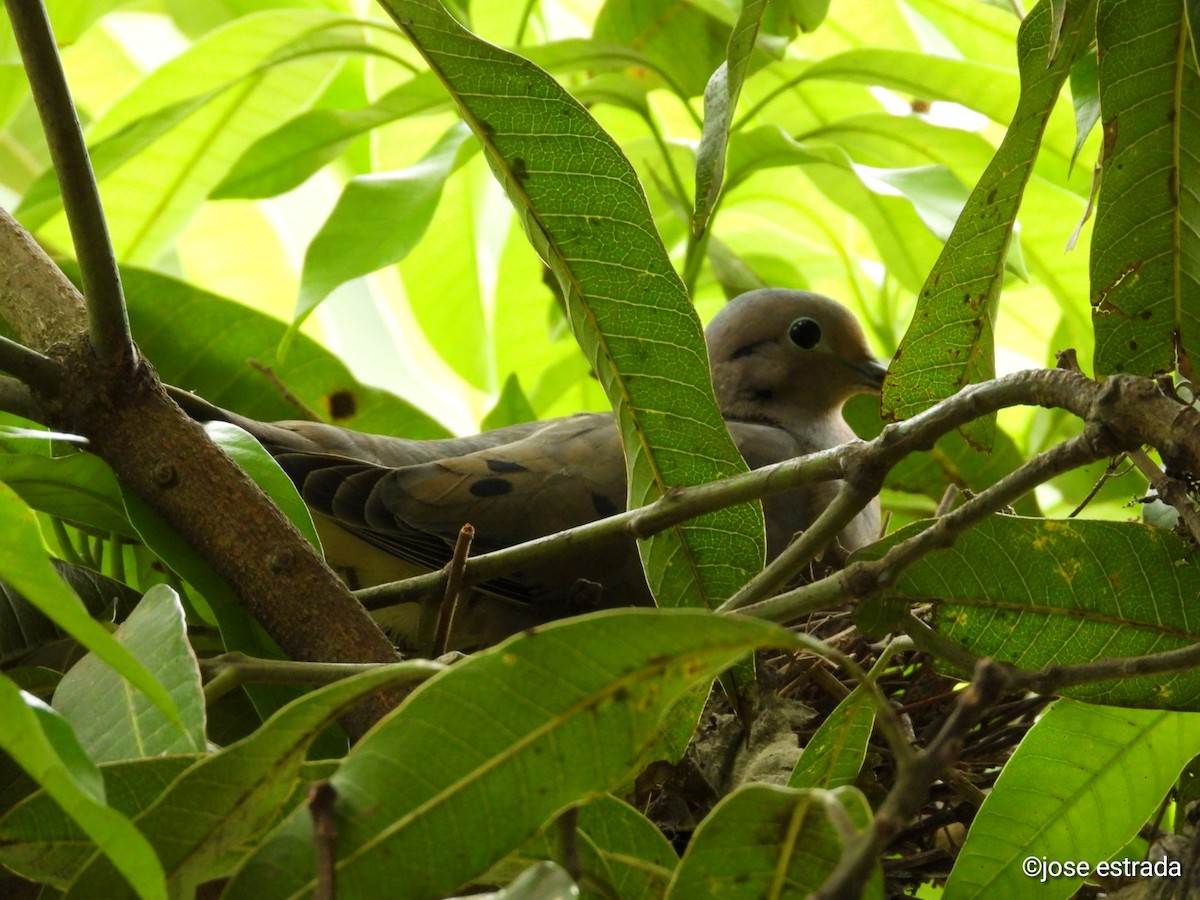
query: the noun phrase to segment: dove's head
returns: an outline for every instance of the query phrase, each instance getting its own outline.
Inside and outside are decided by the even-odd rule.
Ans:
[[[869,351],[861,326],[849,310],[829,298],[805,291],[761,288],[735,297],[714,317],[707,329],[706,336],[718,404],[726,418],[790,424],[797,415],[813,417],[839,413],[844,402],[854,394],[879,391],[886,369]]]

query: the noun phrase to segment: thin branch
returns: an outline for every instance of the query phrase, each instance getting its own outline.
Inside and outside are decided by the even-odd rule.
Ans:
[[[894,583],[902,571],[933,550],[950,546],[968,529],[1042,483],[1067,471],[1111,454],[1114,449],[1096,427],[1088,425],[1083,434],[1037,456],[917,534],[893,546],[879,559],[852,563],[840,572],[812,584],[739,608],[730,601],[717,611],[738,612],[779,622],[786,622],[813,611],[813,597],[832,606],[846,598],[865,598]]]
[[[312,820],[316,881],[313,900],[336,900],[336,848],[337,828],[335,814],[337,791],[329,780],[321,780],[310,784],[307,797],[307,806]]]
[[[201,675],[206,680],[205,693],[206,703],[210,705],[229,691],[248,683],[314,686],[329,684],[362,672],[378,669],[382,665],[391,665],[409,672],[409,676],[396,684],[427,680],[447,667],[443,664],[426,660],[412,660],[399,663],[323,663],[253,658],[239,652],[229,652],[216,657],[199,660]]]
[[[626,532],[636,538],[646,538],[702,514],[804,485],[841,477],[840,454],[847,448],[839,447],[798,458],[711,483],[672,490],[652,504],[511,547],[468,558],[463,573],[463,588],[469,588],[523,566],[534,565],[578,553],[591,542]],[[369,611],[426,599],[444,591],[446,572],[441,570],[400,581],[355,591],[355,596]]]
[[[0,335],[0,370],[16,376],[24,383],[45,393],[53,393],[59,385],[63,372],[63,366],[55,360],[10,339]]]
[[[4,0],[18,44],[58,178],[64,206],[79,264],[89,313],[91,342],[100,358],[131,368],[136,360],[118,269],[101,203],[95,177],[45,7],[41,0]]]

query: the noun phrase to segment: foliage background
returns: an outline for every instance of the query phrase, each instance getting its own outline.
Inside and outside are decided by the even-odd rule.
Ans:
[[[49,4],[90,143],[125,280],[136,339],[166,380],[260,419],[296,414],[274,379],[320,416],[362,429],[425,437],[606,405],[541,266],[492,174],[416,53],[389,27],[361,24],[375,7],[343,2],[59,2]],[[729,0],[473,3],[453,9],[476,32],[546,65],[594,114],[636,165],[665,245],[705,318],[728,296],[760,284],[810,288],[840,298],[859,313],[879,354],[892,353],[962,204],[993,156],[1017,105],[1016,10],[1003,2],[834,2],[816,30],[825,4],[800,0],[770,5],[733,120],[725,187],[707,246],[688,238],[692,180],[705,82],[723,60],[740,4]],[[1013,775],[1006,803],[1035,783],[1046,808],[1020,847],[1065,853],[1081,835],[1092,853],[1111,856],[1148,820],[1195,747],[1195,716],[1152,709],[1120,712],[1063,702],[1046,715]],[[999,370],[1053,364],[1055,351],[1073,346],[1089,372],[1093,345],[1087,253],[1066,250],[1084,217],[1096,154],[1094,79],[1085,57],[1049,119],[1009,255],[997,335]],[[220,825],[249,842],[274,822],[266,814],[297,782],[307,746],[359,687],[314,694],[242,744],[196,754],[205,736],[229,743],[258,724],[250,705],[203,714],[178,604],[157,589],[138,609],[178,640],[177,652],[152,653],[156,676],[189,700],[183,762],[123,810],[154,840],[186,813],[218,809]],[[181,567],[178,547],[123,542],[155,531],[92,456],[32,461],[6,451],[2,476],[41,512],[42,532],[58,551],[144,588],[166,579],[158,555],[189,579],[193,619],[221,594]],[[660,681],[683,693],[689,672],[712,673],[751,648],[780,644],[779,632],[695,614],[688,638],[629,613],[602,620],[618,638],[580,626],[569,649],[594,657],[650,627],[661,631],[577,689],[605,714],[625,671],[649,695]],[[446,703],[483,703],[480,684],[501,657],[486,653],[439,676],[375,736],[388,759],[434,758],[470,772],[431,817],[473,814],[499,796],[519,804],[539,753],[475,760],[420,732]],[[102,849],[147,896],[160,896],[150,847],[95,796],[95,761],[125,759],[126,746],[105,757],[81,723],[98,704],[85,691],[74,736],[0,680],[0,703],[29,734],[53,736],[21,757],[11,728],[1,734],[12,756],[77,766],[74,795],[42,772],[38,779],[92,839],[110,824],[116,837]],[[1079,428],[1063,411],[1005,411],[995,453],[980,456],[953,435],[892,473],[885,499],[896,525],[932,509],[948,481],[977,489]],[[0,199],[49,249],[69,255],[67,236],[25,79],[8,35],[0,31]],[[645,897],[708,878],[723,849],[720,817],[679,868],[646,818],[599,804],[595,836],[619,821],[640,833]],[[780,808],[821,838],[823,874],[839,859],[829,818],[807,817],[816,800],[857,824],[867,819],[862,795],[787,793],[759,786],[729,796],[722,817]],[[120,881],[102,856],[80,863],[78,827],[31,801],[4,821],[29,841],[4,858],[11,866],[48,821],[77,841],[75,858],[37,876],[81,896]],[[651,710],[592,772],[519,819],[527,835],[577,797],[618,786],[672,695]],[[1023,887],[1004,854],[1015,836],[998,801],[957,873],[959,891]],[[821,789],[844,785],[860,767],[871,732],[861,696],[831,714],[807,746],[854,740]],[[182,862],[154,844],[173,889],[231,872],[227,834],[190,833],[193,854]],[[1131,564],[1129,579],[1148,590],[1127,608],[1132,591],[1089,592],[1127,613],[1098,634],[1102,651],[1123,626],[1161,626],[1159,582]],[[341,767],[342,784],[367,797],[386,783],[398,808],[428,810],[402,773],[376,768],[365,751]],[[292,815],[241,871],[242,885],[273,885],[273,868],[302,842],[303,815]],[[961,543],[966,571],[1042,526],[997,519]],[[1106,546],[1126,545],[1174,570],[1190,557],[1190,547],[1164,532],[1119,528]],[[567,749],[591,748],[579,701],[534,712],[530,729],[553,728]],[[1066,474],[1037,492],[1042,511],[1069,512],[1099,477],[1100,464]],[[1086,515],[1134,518],[1124,504],[1144,488],[1129,478],[1108,481]],[[1032,665],[1058,660],[1065,643],[1030,614]],[[910,575],[903,589],[937,604],[947,589],[920,580],[955,556],[949,551]],[[249,758],[270,772],[250,767],[218,797],[202,795],[211,771]],[[25,510],[2,494],[4,518],[30,547],[40,538]],[[1058,526],[1055,537],[1076,556],[1102,529]],[[459,885],[442,856],[422,884],[432,897]],[[32,665],[13,682],[45,692],[58,674]],[[149,780],[154,751],[105,773]],[[1081,759],[1093,763],[1075,795],[1054,795]],[[1002,586],[1021,583],[1029,599],[1043,585],[1017,564]],[[1080,797],[1106,797],[1122,815],[1103,821]],[[1052,624],[1071,629],[1090,611],[1054,609]],[[869,404],[850,413],[865,434],[880,427]],[[122,725],[136,734],[150,708],[123,709]],[[494,836],[490,859],[503,858],[520,835]],[[1158,701],[1176,709],[1193,695],[1166,690]],[[943,603],[948,632],[970,617]],[[282,698],[251,692],[260,711],[279,707]],[[371,855],[348,875],[371,884]],[[612,704],[621,726],[627,725],[637,704]],[[523,674],[516,693],[534,697],[538,681]],[[0,650],[17,657],[41,639],[22,635],[23,645]],[[1191,640],[1182,603],[1175,638]],[[898,692],[911,691],[913,671],[901,667]],[[92,529],[84,535],[52,518],[55,513]],[[1054,589],[1064,568],[1037,572]],[[106,556],[96,530],[118,536]],[[126,634],[123,640],[144,650],[155,641]],[[1077,241],[1088,247],[1092,226],[1083,221]],[[1149,771],[1136,793],[1123,782]],[[28,582],[58,584],[45,569]],[[283,323],[304,318],[299,338]],[[1122,684],[1142,699],[1147,684]],[[763,840],[768,857],[785,845]],[[1117,567],[1097,559],[1101,577]]]
[[[332,28],[325,13],[379,15],[368,3],[51,3],[70,79],[94,146],[140,116],[159,114],[159,137],[110,142],[101,188],[121,261],[162,271],[287,321],[334,288],[304,326],[368,383],[388,388],[453,432],[606,406],[512,211],[471,139],[453,131],[456,116],[407,43],[375,29]],[[820,28],[799,34],[785,12],[768,18],[734,118],[727,184],[714,220],[710,262],[694,273],[694,301],[706,319],[728,295],[760,283],[810,288],[843,300],[862,317],[875,350],[886,359],[898,345],[921,286],[962,203],[1002,137],[1019,93],[1013,48],[1019,19],[1005,4],[874,0],[866,4],[833,3]],[[542,60],[588,106],[636,164],[672,259],[684,270],[703,85],[723,58],[737,3],[547,3],[472,3],[466,15],[477,34]],[[1054,351],[1074,346],[1089,370],[1087,252],[1065,249],[1085,209],[1099,139],[1093,135],[1072,167],[1077,135],[1068,96],[1055,107],[1022,209],[997,334],[999,371],[1052,363]],[[0,109],[9,115],[0,149],[1,196],[51,246],[66,246],[62,215],[22,197],[45,171],[48,159],[10,46]],[[132,290],[137,338],[168,380],[211,394],[228,386],[228,370],[206,377],[195,340],[184,347],[142,322],[144,304]],[[1019,411],[1001,417],[1022,455],[1046,447],[1059,437],[1062,415]],[[192,309],[175,297],[173,329],[193,338],[192,323],[214,344],[229,340],[214,309]],[[1039,494],[1049,512],[1068,510],[1095,472],[1082,472]],[[344,424],[430,437],[436,427],[394,414]],[[213,398],[255,415],[265,413],[246,392],[270,388],[241,372],[244,389]],[[309,403],[329,385],[303,385],[284,367],[285,382]],[[347,212],[309,247],[341,195]],[[896,510],[931,508],[908,494],[889,498]],[[264,365],[281,365],[264,339],[254,351]],[[917,483],[929,497],[939,493],[933,479]],[[1127,499],[1137,491],[1123,485],[1107,495]]]

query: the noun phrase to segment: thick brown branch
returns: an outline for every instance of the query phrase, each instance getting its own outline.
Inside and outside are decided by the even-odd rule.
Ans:
[[[0,216],[0,308],[24,311],[12,324],[27,343],[46,343],[42,349],[63,367],[62,383],[54,391],[32,390],[44,424],[89,438],[89,448],[109,464],[125,486],[137,494],[174,529],[233,587],[241,601],[290,657],[310,661],[349,662],[393,662],[396,658],[393,646],[294,527],[251,480],[168,397],[149,364],[141,359],[132,371],[119,360],[102,360],[93,352],[84,324],[76,313],[84,306],[75,288],[9,217]],[[355,737],[392,707],[395,696],[379,694],[358,707],[343,723]],[[19,255],[6,255],[5,248],[19,248]]]

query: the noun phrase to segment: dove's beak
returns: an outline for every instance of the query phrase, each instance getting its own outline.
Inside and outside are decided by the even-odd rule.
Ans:
[[[872,358],[851,363],[852,368],[861,376],[863,385],[873,391],[878,392],[882,387],[884,378],[887,373],[887,364]]]

